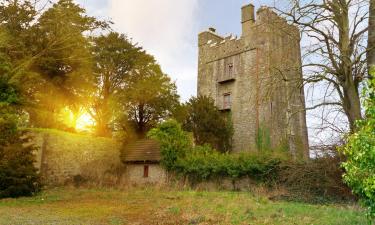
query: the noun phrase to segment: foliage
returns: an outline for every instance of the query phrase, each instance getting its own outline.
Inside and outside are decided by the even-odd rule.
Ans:
[[[96,133],[100,136],[108,136],[110,133],[109,125],[115,120],[116,115],[116,111],[121,111],[119,105],[114,103],[116,98],[118,99],[120,94],[126,86],[126,78],[134,68],[135,60],[143,53],[140,48],[131,43],[126,36],[111,31],[109,34],[100,36],[93,38],[93,43],[92,50],[95,63],[94,73],[95,79],[95,90],[92,95],[93,102],[91,107],[90,112],[96,122]]]
[[[47,116],[53,119],[49,124],[45,124],[46,119],[31,117],[32,122],[36,125],[43,127],[58,127],[59,124],[56,118],[63,109],[67,106],[77,117],[83,105],[87,105],[87,99],[93,88],[92,64],[89,39],[84,34],[93,31],[99,28],[105,27],[105,23],[98,21],[93,17],[87,16],[85,10],[71,0],[60,0],[45,11],[41,15],[37,22],[33,28],[37,37],[36,41],[33,45],[35,49],[36,55],[41,54],[33,62],[31,69],[39,75],[43,79],[44,87],[39,87],[37,96],[38,106],[42,107],[47,112]],[[32,111],[32,114],[39,114]],[[52,100],[50,96],[55,96]]]
[[[98,135],[109,135],[109,124],[116,130],[121,130],[125,132],[127,137],[132,133],[142,136],[151,128],[155,126],[161,119],[166,119],[170,114],[173,108],[178,102],[178,97],[175,84],[171,81],[169,77],[163,73],[153,56],[149,55],[141,48],[131,43],[126,36],[113,32],[109,32],[111,33],[94,38],[93,50],[95,63],[96,90],[94,94],[94,103],[91,109],[91,113],[94,117],[97,123]]]
[[[312,202],[331,201],[343,201],[352,200],[353,198],[347,186],[343,183],[341,179],[343,172],[340,166],[341,159],[334,157],[319,158],[308,161],[297,162],[292,160],[281,152],[268,151],[258,152],[252,152],[237,154],[222,153],[217,151],[208,145],[199,146],[199,145],[193,147],[190,143],[187,134],[182,131],[180,125],[175,121],[171,120],[164,123],[149,132],[149,136],[157,140],[161,143],[162,164],[167,170],[184,177],[188,177],[191,182],[198,182],[218,179],[229,178],[234,182],[243,178],[248,178],[259,183],[263,183],[271,187],[281,187],[288,191],[288,196],[278,196],[281,198],[285,197],[289,199]]]
[[[19,95],[19,91],[17,89],[14,85],[9,84],[9,80],[4,77],[6,76],[0,76],[0,135],[0,146],[6,144],[8,140],[14,136],[17,132],[17,119],[18,119],[16,106],[20,104],[21,100]]]
[[[49,2],[40,9],[36,9],[41,5],[29,0],[16,1],[10,0],[0,2],[0,40],[1,54],[0,59],[7,58],[11,66],[8,70],[7,75],[11,81],[19,87],[25,101],[24,110],[28,112],[31,125],[42,127],[61,127],[58,118],[60,111],[68,106],[76,114],[85,102],[88,92],[92,89],[91,56],[88,48],[89,42],[86,35],[98,28],[105,28],[107,24],[86,15],[85,10],[70,0],[60,0],[53,4]]]
[[[21,103],[21,99],[19,91],[15,85],[9,84],[8,78],[7,80],[5,76],[0,76],[0,103],[14,106],[17,105],[19,105]],[[1,65],[0,67],[1,69]]]
[[[365,106],[366,110],[366,119],[358,122],[358,130],[353,135],[349,136],[347,144],[343,149],[343,151],[347,158],[347,161],[343,165],[346,172],[344,178],[345,182],[352,188],[353,192],[361,198],[365,206],[368,207],[369,216],[373,219],[375,219],[375,80],[373,77],[369,82],[369,86],[365,92],[368,94]]]
[[[99,20],[94,17],[87,15],[86,10],[72,0],[47,1],[45,5],[37,4],[29,0],[16,1],[10,0],[0,1],[0,75],[6,74],[9,80],[18,87],[24,100],[23,111],[27,113],[29,125],[35,127],[54,128],[73,131],[80,115],[87,111],[95,121],[98,135],[103,136],[110,136],[112,131],[126,130],[127,133],[130,128],[143,135],[161,120],[169,117],[173,107],[179,102],[175,84],[161,70],[154,57],[146,53],[142,48],[135,45],[124,35],[111,31],[109,22]],[[71,119],[71,124],[64,123],[67,114]],[[99,35],[102,30],[106,34]]]
[[[170,120],[161,124],[156,128],[152,129],[148,134],[148,136],[160,142],[162,158],[162,164],[167,170],[176,172],[178,174],[198,180],[206,180],[213,177],[227,177],[236,178],[248,176],[257,180],[265,180],[270,179],[274,176],[280,160],[267,155],[249,154],[244,153],[237,155],[217,152],[208,145],[193,147],[187,133],[182,130],[180,125],[175,120]]]
[[[222,112],[215,106],[213,99],[206,96],[200,96],[198,97],[192,97],[186,105],[181,107],[179,114],[175,116],[180,119],[180,121],[183,125],[184,129],[193,133],[195,142],[199,145],[208,144],[214,148],[222,152],[226,152],[230,151],[233,133],[233,129],[230,114]]]
[[[37,13],[34,7],[32,2],[27,0],[23,1],[4,0],[0,2],[0,26],[2,39],[9,39],[7,43],[3,43],[1,47],[7,50],[2,53],[5,53],[15,65],[16,68],[20,64],[25,63],[25,59],[29,57],[31,52],[31,47],[34,40],[31,37],[32,33],[31,28],[34,21]]]
[[[19,93],[16,88],[7,82],[4,77],[0,77],[0,157],[0,198],[9,197],[29,196],[39,191],[39,177],[37,173],[37,169],[34,166],[35,157],[33,153],[35,146],[29,143],[30,139],[25,132],[22,132],[17,129],[18,116],[16,107],[20,102]]]
[[[279,159],[253,153],[242,153],[237,155],[235,154],[222,153],[218,152],[206,145],[204,146],[198,146],[188,152],[185,158],[180,158],[176,163],[176,171],[180,174],[198,181],[207,180],[211,178],[226,177],[236,179],[244,177],[248,177],[257,181],[269,182],[274,179],[280,163]]]
[[[154,127],[162,120],[168,119],[171,115],[173,110],[178,103],[179,97],[177,93],[177,88],[175,84],[167,75],[163,73],[159,65],[154,58],[154,57],[144,52],[142,52],[135,63],[134,68],[127,78],[126,81],[126,88],[123,93],[121,100],[122,105],[125,112],[124,119],[130,123],[139,136],[144,136],[150,129]]]
[[[12,135],[8,135],[7,141],[0,146],[0,198],[11,197],[30,196],[38,192],[40,188],[39,176],[35,167],[34,168],[35,157],[33,153],[35,150],[35,146],[30,144],[29,145],[30,139],[25,132],[17,131],[19,132],[13,132]]]
[[[158,141],[160,144],[162,159],[161,163],[168,171],[172,171],[176,170],[176,163],[178,159],[185,158],[186,153],[192,148],[192,142],[187,133],[183,131],[180,124],[174,120],[169,120],[152,129],[148,132],[148,136],[153,139]]]

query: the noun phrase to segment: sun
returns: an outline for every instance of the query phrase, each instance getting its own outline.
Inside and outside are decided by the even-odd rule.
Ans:
[[[78,131],[91,131],[95,124],[94,120],[90,114],[86,112],[83,112],[78,118],[76,123],[75,128]]]
[[[74,112],[67,107],[60,112],[60,113],[59,117],[61,121],[64,124],[68,127],[73,129],[78,132],[92,132],[95,126],[95,121],[91,115],[85,110],[81,110],[76,114],[72,113]]]

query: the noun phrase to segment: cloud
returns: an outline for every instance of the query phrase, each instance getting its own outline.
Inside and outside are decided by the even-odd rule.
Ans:
[[[197,43],[198,23],[196,16],[198,5],[198,0],[135,0],[110,0],[109,7],[109,14],[113,22],[115,23],[114,28],[118,31],[127,34],[135,42],[146,49],[150,54],[154,55],[162,67],[163,71],[170,75],[172,79],[177,81],[177,85],[181,96],[185,100],[191,95],[196,94],[197,58]]]

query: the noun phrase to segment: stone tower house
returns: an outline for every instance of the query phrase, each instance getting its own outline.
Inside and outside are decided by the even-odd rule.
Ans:
[[[238,39],[232,36],[224,37],[217,34],[214,27],[199,34],[198,95],[205,95],[213,98],[217,107],[224,113],[230,113],[234,129],[233,142],[233,152],[248,151],[253,151],[257,149],[278,148],[288,149],[294,158],[308,158],[308,143],[306,121],[304,93],[302,85],[300,42],[300,34],[297,28],[289,24],[270,9],[266,7],[259,8],[255,16],[253,4],[242,7],[242,36]]]

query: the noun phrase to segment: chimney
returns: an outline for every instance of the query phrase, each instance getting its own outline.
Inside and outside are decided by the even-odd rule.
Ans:
[[[212,27],[211,28],[210,26],[209,31],[215,33],[216,31],[216,29]]]
[[[247,36],[250,32],[251,25],[255,22],[255,17],[254,6],[253,4],[250,4],[246,5],[241,8],[242,12],[242,36]]]

